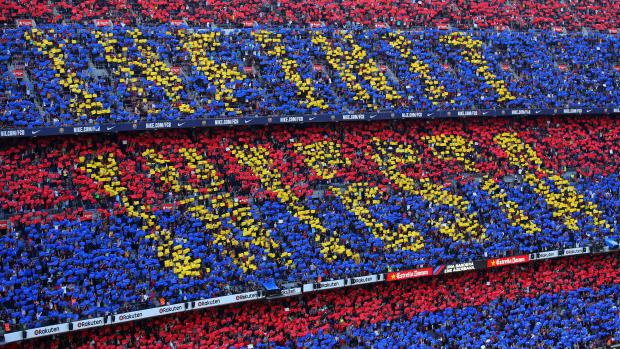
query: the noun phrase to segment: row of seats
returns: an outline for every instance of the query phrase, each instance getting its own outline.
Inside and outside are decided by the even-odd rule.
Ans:
[[[609,347],[620,342],[620,263],[618,254],[604,256],[563,259],[485,272],[470,272],[441,278],[412,280],[395,283],[322,292],[301,297],[261,303],[235,305],[88,330],[54,338],[46,338],[25,342],[19,347],[44,349],[71,348],[241,348],[435,348],[439,347],[498,348],[570,347],[575,348]]]
[[[620,136],[615,117],[579,117],[571,118],[432,120],[238,129],[188,130],[102,136],[43,138],[33,142],[4,142],[0,150],[0,215],[8,229],[0,228],[0,319],[14,328],[80,319],[142,307],[200,299],[262,288],[263,283],[311,282],[515,254],[598,244],[605,238],[619,240]]]
[[[184,20],[195,25],[217,24],[227,26],[243,26],[254,22],[267,25],[306,25],[320,22],[335,26],[361,25],[374,27],[378,23],[394,27],[407,28],[419,26],[451,25],[463,28],[487,28],[497,26],[507,26],[520,29],[539,28],[544,29],[559,25],[574,31],[586,27],[600,30],[620,27],[618,15],[620,8],[616,1],[604,0],[539,1],[521,0],[507,2],[486,0],[468,1],[463,0],[447,1],[432,0],[422,1],[389,0],[381,1],[364,0],[360,1],[306,0],[302,1],[282,0],[276,1],[254,0],[250,1],[232,0],[211,0],[206,2],[195,0],[154,1],[138,0],[88,0],[84,1],[68,0],[34,0],[27,3],[16,0],[5,0],[0,8],[0,22],[7,22],[22,18],[32,18],[45,23],[58,23],[62,21],[82,22],[97,19],[111,18],[117,23],[133,24],[150,23],[168,23],[172,20]]]
[[[155,27],[99,27],[75,25],[48,25],[35,28],[4,29],[0,42],[0,127],[64,126],[137,121],[169,121],[200,118],[370,112],[381,111],[408,112],[420,110],[512,109],[617,107],[620,103],[620,64],[617,53],[620,48],[620,37],[598,33],[564,35],[552,32],[452,32],[432,29],[418,32],[402,32],[388,29],[364,30],[263,29],[203,30],[163,26]]]

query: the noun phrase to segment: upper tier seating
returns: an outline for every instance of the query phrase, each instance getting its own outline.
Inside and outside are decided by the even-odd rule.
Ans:
[[[620,27],[620,4],[613,0],[572,0],[568,1],[554,0],[549,1],[521,0],[506,1],[484,0],[469,1],[461,0],[452,1],[430,0],[420,1],[398,0],[336,0],[277,0],[206,0],[36,0],[24,1],[16,0],[3,0],[0,4],[0,22],[10,22],[20,18],[32,18],[41,23],[82,22],[98,19],[112,19],[115,23],[134,24],[151,24],[168,23],[172,20],[184,20],[193,25],[214,24],[224,26],[243,26],[254,22],[271,26],[304,25],[317,22],[336,26],[359,25],[374,27],[377,23],[402,28],[450,25],[462,28],[486,28],[498,26],[507,26],[520,29],[547,29],[557,26],[565,27],[570,30],[589,28],[600,30]]]
[[[0,209],[9,230],[0,230],[0,319],[15,328],[103,315],[140,307],[193,300],[261,288],[264,282],[307,282],[378,273],[453,262],[597,244],[604,238],[619,240],[620,194],[620,134],[615,117],[579,117],[569,118],[433,120],[292,127],[236,128],[76,137],[44,138],[35,141],[4,142],[0,150]]]
[[[222,117],[349,113],[383,111],[401,112],[470,109],[607,108],[620,106],[620,40],[618,36],[598,33],[565,35],[553,32],[455,32],[431,29],[418,32],[401,32],[390,29],[340,31],[293,28],[220,30],[204,30],[165,26],[147,27],[60,25],[42,25],[34,28],[3,29],[0,41],[0,128],[84,125],[140,121],[168,121]]]

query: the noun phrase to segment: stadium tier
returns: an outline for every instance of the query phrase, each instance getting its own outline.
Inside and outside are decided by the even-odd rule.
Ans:
[[[82,331],[50,339],[25,342],[20,348],[52,349],[63,348],[291,348],[557,348],[606,348],[620,342],[620,263],[617,254],[556,260],[486,272],[471,272],[428,280],[419,279],[343,290],[332,290],[296,298],[210,309]]]
[[[76,348],[475,348],[620,348],[620,1],[608,0],[203,0],[0,0],[0,346],[45,349]]]
[[[530,0],[498,1],[481,0],[471,1],[458,0],[454,1],[364,0],[360,1],[308,0],[301,1],[289,0],[270,1],[262,0],[208,0],[204,1],[192,0],[88,0],[84,1],[68,0],[33,0],[26,2],[15,0],[4,0],[0,9],[0,22],[7,22],[22,18],[33,18],[41,22],[59,22],[64,21],[79,22],[110,18],[116,23],[134,24],[149,23],[168,23],[175,20],[186,21],[195,25],[213,24],[228,26],[246,26],[255,23],[271,25],[305,25],[317,23],[339,26],[355,25],[374,26],[378,24],[399,27],[450,25],[461,27],[485,28],[503,26],[524,29],[560,26],[575,30],[587,27],[599,30],[620,27],[620,6],[617,1],[609,0],[538,1]]]
[[[0,318],[11,330],[69,321],[142,308],[170,304],[259,289],[269,283],[312,282],[431,266],[446,263],[600,244],[607,238],[618,241],[620,202],[620,135],[615,116],[583,117],[420,120],[389,122],[187,130],[39,139],[35,142],[7,141],[0,147],[1,211],[5,220],[0,220]]]
[[[0,126],[4,129],[19,129],[23,131],[2,132],[0,136],[25,135],[23,129],[111,123],[155,122],[217,118],[317,115],[355,115],[366,112],[395,112],[515,109],[551,108],[583,108],[584,113],[593,108],[620,108],[620,37],[604,33],[579,33],[491,31],[457,32],[433,29],[402,32],[394,29],[338,30],[292,28],[208,30],[169,26],[143,27],[72,25],[4,28],[0,42]]]

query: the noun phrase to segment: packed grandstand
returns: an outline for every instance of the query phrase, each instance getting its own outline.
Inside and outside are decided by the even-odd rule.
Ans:
[[[350,348],[367,347],[390,348],[547,348],[566,347],[583,348],[610,346],[617,338],[620,319],[620,267],[617,253],[613,255],[552,260],[522,267],[509,267],[491,272],[469,272],[431,280],[421,279],[317,293],[297,298],[288,298],[262,303],[244,304],[188,313],[78,332],[50,340],[36,340],[25,343],[24,348],[170,348],[172,342],[175,348],[290,348]]]
[[[8,128],[58,127],[142,121],[155,122],[191,119],[332,114],[354,114],[387,111],[397,113],[504,109],[613,108],[620,105],[620,37],[598,32],[565,34],[552,31],[455,31],[436,29],[404,32],[394,29],[327,30],[323,28],[203,29],[168,25],[147,27],[105,26],[68,24],[27,26],[4,30],[0,44],[0,66],[4,76],[1,87],[5,92],[1,124]]]
[[[349,348],[470,348],[600,348],[620,345],[620,132],[617,115],[620,111],[620,2],[601,0],[544,1],[350,1],[90,0],[86,1],[0,0],[0,240],[0,344],[28,348]]]

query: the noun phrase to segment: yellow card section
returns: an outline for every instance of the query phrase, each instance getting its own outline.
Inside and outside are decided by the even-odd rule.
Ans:
[[[197,277],[201,275],[201,259],[191,257],[191,250],[188,248],[184,248],[182,244],[174,243],[174,238],[168,229],[163,229],[158,225],[156,216],[150,212],[153,210],[147,205],[141,205],[139,201],[132,201],[126,194],[128,188],[121,186],[120,181],[114,179],[121,177],[120,175],[117,162],[113,154],[100,155],[96,158],[88,162],[81,161],[81,168],[95,181],[103,184],[105,190],[108,195],[112,197],[119,195],[126,210],[128,216],[142,219],[145,224],[142,228],[145,232],[150,232],[145,238],[157,241],[157,257],[163,260],[165,268],[172,268],[174,273],[180,278],[189,277]],[[209,268],[204,268],[206,273],[210,272]]]
[[[460,135],[453,135],[444,134],[440,135],[426,136],[421,138],[424,142],[428,144],[435,157],[444,160],[455,160],[463,163],[466,171],[477,173],[479,172],[472,158],[476,152],[473,146],[473,142]],[[502,192],[499,185],[495,179],[485,175],[482,180],[481,189],[485,191],[495,200],[511,222],[513,226],[520,226],[527,234],[536,234],[542,230],[532,221],[531,221],[525,212],[519,208],[518,204],[507,199],[507,194]]]
[[[370,228],[374,236],[382,240],[386,248],[392,250],[398,250],[417,251],[424,247],[423,240],[419,232],[413,229],[412,225],[399,224],[396,231],[387,228],[381,223],[376,220],[368,209],[369,206],[376,205],[382,202],[378,198],[380,193],[378,187],[370,187],[369,183],[355,183],[348,186],[344,192],[340,192],[340,188],[334,187],[331,189],[341,200],[347,209],[355,214],[357,218],[369,228]]]
[[[70,108],[73,113],[79,116],[85,115],[93,117],[110,114],[110,109],[104,109],[103,104],[95,99],[99,98],[96,93],[91,93],[81,88],[87,86],[86,82],[79,78],[75,72],[69,71],[66,67],[65,56],[63,52],[63,44],[56,45],[45,38],[45,32],[35,28],[30,32],[26,31],[23,37],[28,41],[32,42],[43,54],[49,58],[56,72],[55,77],[59,79],[59,84],[67,90],[71,92]],[[49,29],[49,33],[54,33],[54,29]]]
[[[186,192],[194,193],[195,195],[182,200],[178,204],[185,207],[192,216],[203,223],[208,231],[213,233],[214,242],[224,247],[224,251],[245,273],[257,270],[254,255],[250,253],[250,244],[264,248],[270,257],[276,259],[275,254],[269,249],[279,247],[270,237],[270,233],[258,222],[255,222],[250,213],[250,208],[234,201],[229,193],[220,192],[219,187],[223,184],[223,180],[219,178],[215,169],[209,162],[196,152],[195,148],[180,148],[179,152],[186,162],[187,166],[194,171],[196,175],[205,186],[208,194],[201,194],[199,189],[189,184],[179,184],[178,180],[180,176],[177,170],[170,162],[161,155],[156,153],[151,149],[145,151],[142,155],[149,160],[150,174],[160,176],[161,180],[169,184],[173,190],[177,192],[182,190]],[[232,231],[223,227],[222,220],[227,220],[241,230],[245,236],[254,236],[250,241],[244,243],[234,238]],[[210,201],[210,209],[199,202]],[[282,258],[289,257],[284,252]],[[215,212],[224,212],[219,215]]]
[[[237,108],[238,101],[231,86],[237,82],[242,81],[248,77],[236,67],[223,63],[217,63],[209,57],[208,52],[216,52],[222,46],[219,40],[221,32],[200,32],[190,34],[183,31],[179,31],[181,46],[190,53],[192,65],[206,77],[216,88],[214,99],[219,102],[224,102],[225,110],[241,115],[242,111]]]
[[[415,55],[411,51],[410,47],[413,47],[413,43],[405,37],[398,33],[391,32],[387,36],[387,40],[390,45],[400,53],[401,57],[409,62],[408,70],[419,75],[424,84],[426,85],[425,90],[427,96],[434,105],[438,105],[440,101],[444,100],[448,98],[448,93],[445,87],[438,81],[431,76],[431,71],[429,66]]]
[[[214,166],[201,155],[197,153],[196,148],[180,148],[179,151],[186,161],[188,167],[194,171],[197,177],[201,179],[210,194],[210,198],[214,206],[224,207],[233,212],[230,216],[232,224],[242,231],[244,237],[251,237],[251,241],[243,244],[243,251],[238,255],[234,255],[235,251],[230,251],[233,255],[232,259],[237,263],[244,260],[253,261],[255,257],[249,253],[250,245],[261,247],[267,254],[269,258],[280,261],[287,266],[291,266],[290,253],[284,251],[276,253],[280,248],[280,244],[271,237],[271,231],[265,228],[262,222],[255,220],[251,213],[251,208],[248,204],[243,204],[232,198],[229,193],[223,193],[220,189],[223,183],[223,179],[220,179]],[[256,270],[256,264],[242,265],[241,266],[245,273],[246,269]],[[199,192],[194,187],[194,192]]]
[[[267,50],[267,54],[277,58],[283,70],[286,79],[292,83],[297,87],[296,95],[300,99],[299,103],[308,108],[312,108],[317,107],[323,110],[328,109],[328,106],[324,100],[320,98],[316,98],[315,88],[310,78],[303,79],[299,73],[299,63],[295,60],[287,57],[287,50],[282,41],[282,34],[276,34],[263,30],[251,33],[252,35],[262,48]]]
[[[517,99],[509,91],[504,80],[498,80],[497,76],[492,72],[488,63],[484,57],[482,48],[483,42],[479,40],[475,40],[470,36],[460,32],[453,32],[453,33],[440,37],[440,42],[454,46],[462,47],[461,56],[469,63],[478,66],[476,73],[482,75],[486,82],[495,89],[495,90],[499,95],[498,102],[505,102]]]
[[[330,141],[321,141],[304,145],[300,143],[295,144],[296,153],[303,155],[304,162],[309,167],[313,169],[318,176],[324,179],[333,179],[337,173],[339,168],[347,167],[351,165],[351,160],[343,157],[341,153],[340,144]]]
[[[338,72],[341,78],[346,84],[349,89],[356,94],[352,99],[365,102],[368,107],[378,111],[378,106],[373,103],[370,94],[359,82],[357,76],[365,80],[375,89],[385,94],[387,100],[390,101],[402,98],[392,87],[387,84],[387,79],[379,70],[376,64],[359,45],[354,44],[350,34],[345,34],[345,40],[352,43],[353,51],[344,50],[338,46],[334,47],[327,38],[317,31],[313,33],[312,43],[321,47],[326,54],[327,60],[331,67]]]
[[[126,35],[132,38],[139,52],[145,60],[145,63],[138,59],[129,61],[127,58],[127,47],[122,47],[118,46],[118,41],[113,35],[113,33],[106,33],[99,31],[93,31],[93,34],[97,40],[104,48],[106,62],[113,64],[118,65],[118,69],[113,72],[118,76],[120,81],[128,86],[129,90],[139,95],[143,96],[142,101],[145,105],[148,101],[143,87],[139,85],[138,75],[142,75],[147,79],[163,89],[169,101],[173,103],[178,110],[184,113],[192,114],[196,111],[186,103],[181,102],[178,92],[183,90],[182,80],[176,75],[169,68],[150,47],[139,29],[135,29],[126,31]],[[161,111],[152,108],[149,113],[156,114]],[[139,71],[131,67],[137,67]]]
[[[293,216],[303,223],[315,229],[315,242],[322,244],[321,253],[327,261],[333,261],[339,258],[350,258],[359,263],[359,254],[354,252],[341,243],[338,232],[333,232],[328,237],[328,232],[317,217],[315,210],[308,209],[303,202],[288,186],[284,186],[281,180],[281,175],[278,170],[274,167],[268,150],[262,147],[251,147],[244,143],[243,147],[233,147],[231,151],[238,161],[240,165],[249,167],[267,190],[275,193],[280,201],[288,206],[292,212]]]
[[[602,212],[597,208],[596,204],[585,201],[584,196],[578,193],[576,189],[566,180],[552,171],[543,167],[542,161],[531,146],[525,143],[515,133],[502,133],[495,136],[494,140],[508,156],[509,162],[514,166],[522,169],[524,178],[537,194],[545,198],[548,205],[554,209],[553,216],[564,223],[566,227],[574,231],[579,229],[577,218],[572,217],[574,213],[582,212],[591,217],[595,225],[603,227],[612,230],[611,225],[601,218]],[[555,192],[551,190],[550,186],[545,183],[544,178],[550,179],[559,192]]]
[[[394,141],[384,141],[375,137],[373,141],[375,148],[375,154],[368,154],[380,167],[384,175],[397,187],[413,195],[420,196],[425,200],[433,204],[452,207],[456,209],[454,222],[446,221],[441,216],[438,221],[432,223],[442,233],[450,237],[455,241],[465,239],[469,236],[480,239],[485,239],[485,228],[479,224],[478,216],[476,212],[469,214],[467,210],[470,203],[460,196],[452,194],[439,185],[431,183],[428,178],[422,178],[418,180],[408,177],[400,171],[400,166],[406,164],[416,164],[418,160],[418,155],[413,146]]]
[[[374,218],[367,207],[380,203],[376,198],[380,190],[376,187],[370,187],[369,183],[354,183],[349,185],[344,193],[337,187],[330,188],[341,200],[347,209],[355,214],[360,221],[370,228],[374,236],[382,240],[388,249],[417,251],[424,246],[419,232],[415,231],[411,225],[399,225],[396,231],[388,229]],[[314,170],[317,175],[323,179],[330,179],[334,178],[339,168],[351,167],[351,160],[342,156],[340,144],[330,141],[321,141],[304,145],[300,143],[295,145],[297,153],[303,155],[305,164]]]

